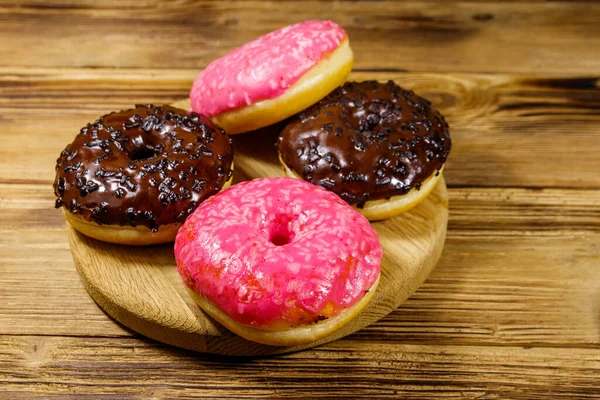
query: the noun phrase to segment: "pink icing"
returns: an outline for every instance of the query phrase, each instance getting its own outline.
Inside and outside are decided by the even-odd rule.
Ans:
[[[179,271],[186,285],[212,302],[236,322],[252,326],[268,327],[277,322],[292,326],[315,321],[327,305],[331,316],[359,301],[379,276],[382,251],[376,233],[365,218],[334,194],[320,187],[301,180],[286,178],[264,178],[237,184],[205,201],[188,218],[178,233],[175,243],[175,255]]]
[[[211,63],[195,80],[190,95],[192,110],[205,115],[215,115],[221,112],[252,104],[259,100],[274,98],[280,95],[321,59],[323,55],[336,49],[347,36],[345,31],[332,21],[307,21],[274,31],[240,47]]]

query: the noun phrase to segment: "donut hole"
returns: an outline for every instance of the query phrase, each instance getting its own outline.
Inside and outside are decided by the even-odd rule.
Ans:
[[[124,146],[128,156],[133,161],[135,161],[151,159],[159,154],[161,149],[158,144],[156,139],[151,135],[140,132],[139,134],[130,136],[128,141]]]
[[[292,226],[292,222],[293,218],[287,215],[279,215],[269,223],[266,230],[268,235],[268,241],[277,246],[284,246],[292,242],[295,236]]]
[[[136,161],[140,160],[144,160],[152,158],[156,156],[158,152],[157,151],[154,147],[150,146],[146,146],[139,148],[137,148],[133,151],[129,153],[129,155],[130,159]]]
[[[269,240],[270,242],[276,246],[282,246],[286,245],[290,243],[292,238],[290,234],[290,232],[275,232],[270,235]]]

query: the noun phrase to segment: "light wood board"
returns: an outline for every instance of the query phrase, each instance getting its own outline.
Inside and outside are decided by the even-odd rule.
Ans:
[[[172,244],[148,247],[120,246],[101,242],[88,238],[69,227],[70,246],[76,266],[86,288],[94,300],[111,316],[126,326],[144,335],[168,344],[197,351],[231,355],[260,355],[290,352],[332,341],[352,333],[371,324],[393,311],[416,290],[430,273],[440,257],[444,243],[448,218],[448,203],[445,183],[443,178],[426,200],[412,210],[397,217],[372,224],[379,236],[384,252],[380,284],[372,301],[360,315],[341,329],[322,339],[306,345],[290,347],[268,346],[248,341],[228,331],[205,314],[188,295],[175,267]],[[274,145],[277,135],[277,127],[234,137],[235,155],[235,181],[261,177],[282,176]],[[187,109],[186,101],[174,105]]]
[[[155,68],[192,68],[198,71],[233,49],[264,34],[287,25],[310,19],[332,19],[346,30],[355,53],[354,69],[363,71],[402,70],[425,72],[494,72],[536,74],[551,73],[595,75],[600,67],[596,51],[597,41],[596,28],[600,22],[597,2],[573,1],[500,2],[496,1],[357,1],[337,2],[315,1],[216,1],[198,0],[163,2],[147,0],[124,0],[100,3],[93,0],[29,0],[20,4],[12,0],[0,0],[0,54],[11,54],[0,59],[0,66],[13,65],[24,67],[103,67],[125,69],[151,66]],[[39,40],[40,30],[46,40]]]

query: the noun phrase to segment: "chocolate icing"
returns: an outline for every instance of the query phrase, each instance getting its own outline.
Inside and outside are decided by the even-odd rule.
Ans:
[[[430,176],[439,172],[452,148],[447,124],[443,116],[431,107],[431,103],[412,92],[403,89],[390,80],[386,84],[375,81],[366,81],[361,83],[349,82],[338,88],[319,102],[293,117],[280,134],[278,146],[283,162],[306,180],[334,192],[347,202],[362,207],[367,200],[383,199],[405,194],[414,187],[418,190],[422,182]]]
[[[56,208],[63,206],[70,212],[99,224],[146,226],[155,232],[162,225],[183,221],[201,202],[219,191],[232,174],[231,167],[233,156],[231,140],[225,131],[211,123],[205,116],[168,106],[136,105],[136,108],[108,114],[82,128],[72,143],[68,145],[57,160],[54,192],[57,197]]]

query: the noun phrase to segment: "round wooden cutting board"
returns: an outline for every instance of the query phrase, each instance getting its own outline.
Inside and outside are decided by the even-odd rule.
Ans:
[[[291,347],[268,346],[248,341],[228,331],[202,312],[187,293],[176,269],[172,244],[144,247],[114,245],[88,238],[69,227],[70,246],[75,263],[83,282],[93,299],[110,315],[124,325],[144,335],[168,344],[197,351],[229,355],[246,356],[282,353],[308,348],[346,336],[377,321],[395,309],[419,287],[432,270],[440,257],[445,239],[448,216],[448,199],[444,180],[440,179],[436,188],[420,205],[401,215],[391,219],[373,223],[384,250],[380,284],[371,302],[361,314],[340,330],[322,339],[306,345]],[[278,131],[276,127],[234,137],[235,155],[235,167],[234,182],[253,178],[282,176],[275,146]],[[187,100],[173,105],[186,109],[190,107]]]

